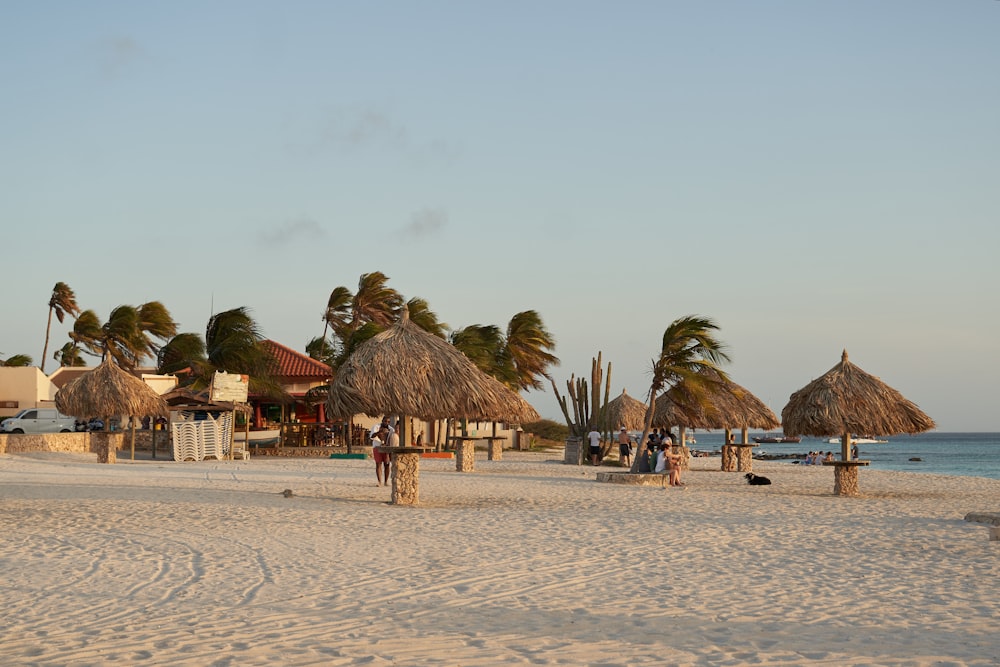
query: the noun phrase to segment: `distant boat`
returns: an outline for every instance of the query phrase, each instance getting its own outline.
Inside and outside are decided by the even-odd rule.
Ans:
[[[802,439],[797,436],[765,436],[752,437],[753,442],[760,444],[767,443],[799,443]]]
[[[852,437],[850,441],[852,445],[857,444],[883,444],[888,443],[888,440],[882,439],[878,439],[866,436],[859,436],[857,437]],[[826,442],[833,444],[841,444],[842,440],[840,436],[839,437],[831,438]]]
[[[274,430],[269,430],[249,431],[249,445],[255,447],[276,445],[280,439],[280,430]],[[234,440],[237,442],[242,442],[247,439],[246,435],[243,431],[237,430],[234,433]]]

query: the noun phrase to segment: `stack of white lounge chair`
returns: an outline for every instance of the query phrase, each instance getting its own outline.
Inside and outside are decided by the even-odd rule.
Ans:
[[[232,413],[222,413],[214,418],[209,413],[207,419],[195,420],[193,414],[180,413],[181,420],[174,421],[171,426],[174,455],[174,461],[199,461],[209,458],[220,460],[228,457],[230,444],[232,439],[233,419]]]

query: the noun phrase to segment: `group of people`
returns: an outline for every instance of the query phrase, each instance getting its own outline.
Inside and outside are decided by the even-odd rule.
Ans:
[[[631,458],[633,450],[633,440],[626,427],[622,426],[617,436],[617,441],[619,448],[619,454],[621,462],[626,466],[631,466]],[[588,434],[589,452],[593,466],[600,465],[601,441],[601,433],[593,428]],[[661,437],[659,430],[654,430],[649,436],[650,440],[654,445],[659,444]]]
[[[674,442],[674,436],[666,429],[655,429],[648,435],[644,450],[639,456],[649,457],[645,460],[648,466],[643,466],[644,470],[668,475],[668,482],[670,486],[686,486],[681,480],[683,465],[683,455],[673,452]],[[633,450],[633,440],[627,429],[623,425],[620,429],[617,437],[620,459],[627,466],[631,467],[631,458]],[[591,454],[594,455],[594,439],[591,438]]]
[[[831,462],[835,461],[835,457],[831,451],[827,451],[825,454],[821,451],[811,451],[805,456],[804,464],[809,465],[820,465],[825,462]]]

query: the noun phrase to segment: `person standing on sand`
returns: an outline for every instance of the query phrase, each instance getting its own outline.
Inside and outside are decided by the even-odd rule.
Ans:
[[[380,423],[373,426],[371,430],[371,437],[375,437],[381,429],[387,429],[389,433],[393,433],[395,430],[391,424],[388,416],[384,416]]]
[[[618,435],[619,452],[621,461],[624,461],[625,465],[630,467],[631,451],[631,438],[627,431],[626,427],[622,426]]]
[[[595,428],[590,431],[587,436],[589,441],[589,451],[593,465],[598,467],[599,463],[601,434]]]
[[[387,427],[381,427],[372,438],[373,456],[375,462],[377,485],[382,487],[384,479],[384,484],[388,486],[390,473],[389,466],[390,457],[388,453],[379,451],[378,448],[382,447],[391,436]],[[397,441],[398,443],[398,436],[396,436]]]

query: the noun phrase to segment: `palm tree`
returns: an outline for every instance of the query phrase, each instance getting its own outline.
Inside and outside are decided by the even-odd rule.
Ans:
[[[49,341],[53,313],[61,324],[64,320],[65,314],[76,316],[80,313],[80,309],[76,302],[76,298],[72,289],[66,284],[62,282],[56,282],[49,300],[49,312],[44,345],[40,368],[44,374],[44,369]]]
[[[315,337],[308,342],[305,347],[306,354],[312,358],[333,367],[338,356],[338,351],[340,347],[339,340],[332,340],[328,337]]]
[[[145,348],[147,353],[154,358],[157,356],[160,347],[154,343],[154,338],[163,341],[167,341],[177,334],[177,326],[169,312],[160,301],[152,301],[141,305],[138,309],[138,327],[145,339]]]
[[[414,297],[406,302],[406,305],[410,321],[429,333],[442,338],[446,338],[447,324],[439,321],[437,314],[430,310],[428,302],[424,299],[418,297]]]
[[[366,323],[373,323],[381,329],[387,328],[397,320],[403,304],[403,298],[397,290],[387,287],[388,278],[384,273],[376,272],[361,275],[359,281],[358,288],[351,302],[351,329],[355,330]]]
[[[356,349],[360,345],[369,339],[380,333],[383,329],[377,325],[371,322],[367,322],[349,334],[348,338],[342,342],[342,346],[339,354],[333,367],[334,371],[347,360]]]
[[[506,336],[506,350],[512,361],[516,371],[516,389],[543,389],[542,378],[548,378],[548,367],[559,365],[559,359],[548,351],[555,349],[555,339],[546,329],[539,314],[532,309],[514,315],[508,325]]]
[[[309,342],[307,349],[310,355],[327,363],[334,369],[338,368],[358,345],[391,325],[399,319],[404,305],[404,298],[399,292],[387,285],[389,278],[380,271],[360,275],[357,292],[352,294],[348,288],[341,286],[332,290],[323,314],[324,326],[323,337]],[[444,338],[447,327],[429,307],[426,300],[416,297],[405,302],[411,321],[430,333]],[[333,353],[328,355],[326,336],[329,328],[336,339],[332,345]]]
[[[207,361],[203,379],[207,382],[215,370],[250,375],[250,390],[256,394],[264,395],[282,400],[289,399],[280,383],[275,379],[276,363],[272,355],[263,345],[263,334],[247,307],[239,307],[213,315],[207,325],[205,338]]]
[[[322,359],[327,357],[326,349],[327,333],[328,328],[332,328],[335,336],[341,340],[346,336],[350,323],[352,296],[351,292],[344,286],[338,286],[330,294],[327,305],[322,317],[324,324],[323,336],[319,339],[321,344],[319,348],[317,359]]]
[[[32,366],[33,360],[29,355],[21,354],[14,354],[6,360],[0,359],[0,366],[13,367],[23,367]]]
[[[453,331],[448,340],[483,372],[499,380],[509,387],[516,381],[516,372],[508,356],[504,352],[506,342],[502,332],[498,326],[492,325],[469,325],[469,326]]]
[[[660,353],[653,363],[648,405],[643,432],[639,444],[640,449],[645,446],[646,439],[651,429],[657,394],[669,386],[684,382],[696,399],[708,385],[716,380],[729,381],[728,375],[717,366],[729,360],[724,344],[714,336],[719,327],[711,318],[694,315],[689,315],[677,319],[668,326],[662,337]],[[639,466],[640,456],[636,456],[630,471],[636,472]]]
[[[138,307],[122,305],[113,309],[106,323],[101,324],[96,314],[91,310],[81,312],[77,318],[70,336],[71,340],[89,354],[101,357],[102,361],[110,356],[124,368],[131,369],[138,365],[149,355],[156,356],[159,349],[152,339],[166,340],[176,334],[176,324],[165,307],[160,302],[149,302]]]
[[[214,314],[208,322],[204,339],[193,333],[178,333],[158,351],[158,373],[175,373],[187,369],[190,373],[184,384],[199,389],[208,387],[216,371],[250,375],[250,389],[255,393],[282,398],[286,397],[280,385],[274,378],[275,363],[273,357],[262,344],[263,338],[258,325],[246,307],[240,307]]]
[[[559,363],[558,358],[546,351],[554,348],[554,337],[548,332],[536,311],[529,310],[515,315],[508,325],[506,335],[496,325],[472,325],[453,331],[449,338],[450,342],[471,360],[475,366],[514,391],[542,387],[540,377],[548,377],[548,367]]]
[[[509,323],[505,334],[495,325],[473,325],[454,331],[450,338],[451,342],[470,358],[479,369],[495,378],[513,390],[538,389],[543,387],[541,378],[548,378],[548,367],[559,364],[559,359],[548,351],[555,348],[555,339],[546,329],[537,311],[529,310],[514,315]]]
[[[161,374],[173,374],[187,369],[192,377],[200,377],[204,374],[205,366],[207,359],[205,343],[199,335],[194,333],[181,333],[176,335],[159,350],[157,357],[157,372]]]
[[[72,329],[69,333],[69,337],[74,345],[82,352],[95,356],[102,356],[103,352],[100,345],[100,340],[102,336],[102,325],[96,313],[89,309],[81,312],[77,317]]]
[[[86,366],[86,362],[81,355],[81,351],[78,345],[72,342],[67,342],[58,350],[54,352],[53,358],[58,361],[61,367],[79,367]]]

